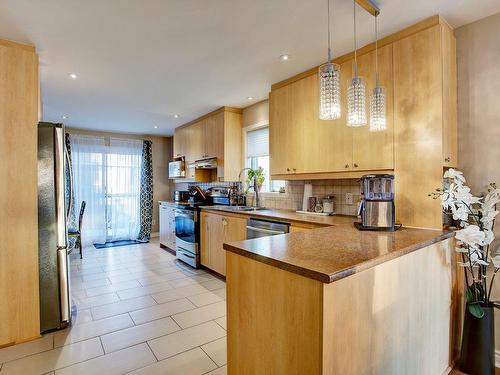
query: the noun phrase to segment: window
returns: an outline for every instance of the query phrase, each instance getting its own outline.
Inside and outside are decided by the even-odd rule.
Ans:
[[[285,189],[285,181],[277,180],[270,180],[269,157],[269,127],[265,126],[257,129],[247,131],[246,134],[246,159],[245,157],[246,165],[244,166],[255,169],[262,167],[264,171],[265,180],[264,181],[261,192],[275,192],[277,193]]]

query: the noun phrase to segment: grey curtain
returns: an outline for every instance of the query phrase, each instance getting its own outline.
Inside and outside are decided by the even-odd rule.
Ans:
[[[140,203],[140,231],[137,239],[142,242],[148,242],[151,234],[153,210],[153,180],[152,157],[152,142],[148,140],[144,140],[143,144],[141,178]]]

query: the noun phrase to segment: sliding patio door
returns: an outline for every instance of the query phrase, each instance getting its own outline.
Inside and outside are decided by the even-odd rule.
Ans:
[[[84,216],[84,223],[82,238],[84,246],[98,243],[102,243],[120,240],[136,240],[140,227],[140,181],[142,162],[142,140],[128,140],[80,135],[71,136],[72,143],[73,173],[76,206],[77,210],[85,200],[87,204]]]
[[[113,139],[112,137],[106,156],[106,210],[107,226],[106,239],[108,242],[120,240],[136,239],[140,228],[140,185],[142,154],[142,141]]]

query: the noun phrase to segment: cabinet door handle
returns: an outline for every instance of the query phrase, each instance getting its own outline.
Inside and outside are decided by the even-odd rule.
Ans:
[[[222,222],[225,227],[228,223],[226,218],[222,218]]]
[[[356,169],[358,166],[358,164],[355,163],[354,166]]]
[[[349,164],[345,164],[345,168],[349,168]]]
[[[294,167],[293,170],[294,174],[296,171],[296,169]]]
[[[444,160],[446,161],[444,162],[450,162],[451,160],[451,158],[450,157],[446,157]]]
[[[290,172],[290,168],[287,168],[287,172]]]

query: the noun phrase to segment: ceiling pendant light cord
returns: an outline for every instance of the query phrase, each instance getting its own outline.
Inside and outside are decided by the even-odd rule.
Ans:
[[[354,77],[356,78],[358,77],[357,60],[357,45],[356,30],[357,32],[356,23],[356,2],[357,1],[353,0],[354,18],[353,16],[354,22]]]
[[[378,24],[377,19],[378,15],[379,14],[375,15],[375,60],[376,82],[375,86],[378,87],[379,87],[379,79],[378,60]]]
[[[331,51],[331,38],[330,19],[330,0],[327,0],[327,8],[328,26],[328,63],[331,63],[332,58]]]

